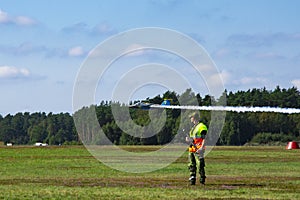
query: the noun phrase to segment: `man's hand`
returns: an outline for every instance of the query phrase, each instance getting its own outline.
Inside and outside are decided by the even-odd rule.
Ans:
[[[197,149],[196,153],[201,153],[199,152],[203,151],[203,146],[202,146],[198,149]]]
[[[185,139],[187,143],[191,143],[192,141],[193,140],[189,137],[186,137]]]

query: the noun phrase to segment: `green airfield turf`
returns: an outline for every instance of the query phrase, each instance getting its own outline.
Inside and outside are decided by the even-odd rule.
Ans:
[[[132,174],[115,170],[106,166],[93,157],[83,146],[39,147],[18,146],[8,147],[2,146],[0,150],[0,199],[132,199],[213,199],[300,199],[300,150],[285,150],[284,146],[272,147],[215,147],[206,157],[206,166],[207,178],[206,185],[202,186],[198,183],[194,186],[188,186],[187,153],[165,168],[153,172]],[[123,149],[130,151],[153,151],[161,147],[158,146],[124,146]]]

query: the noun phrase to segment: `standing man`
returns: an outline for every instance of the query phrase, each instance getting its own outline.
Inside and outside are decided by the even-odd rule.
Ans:
[[[205,184],[205,168],[204,170],[205,164],[204,157],[205,147],[204,145],[205,141],[205,137],[207,133],[208,129],[207,129],[206,125],[200,122],[200,116],[198,112],[194,113],[189,116],[191,121],[193,125],[192,129],[190,130],[189,137],[186,137],[186,141],[190,144],[189,149],[189,163],[188,165],[190,173],[190,177],[189,180],[191,185],[195,185],[196,181],[196,175],[197,169],[198,167],[200,178],[200,182],[201,184]]]

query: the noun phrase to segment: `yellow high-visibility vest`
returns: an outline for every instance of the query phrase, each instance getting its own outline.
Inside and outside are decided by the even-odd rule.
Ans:
[[[204,138],[203,135],[203,131],[207,132],[207,130],[208,130],[206,125],[202,123],[198,123],[194,128],[192,128],[189,135],[190,135],[190,136],[193,140],[193,145],[189,148],[189,152],[196,152],[197,150],[198,149],[202,147],[203,139]]]

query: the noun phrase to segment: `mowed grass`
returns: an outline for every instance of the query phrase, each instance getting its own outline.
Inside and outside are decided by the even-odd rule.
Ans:
[[[149,173],[135,174],[117,171],[106,166],[93,157],[83,146],[63,146],[59,147],[0,147],[0,199],[128,199],[132,200],[139,199],[161,199],[264,199],[300,199],[300,150],[287,150],[283,147],[216,147],[206,156],[206,163],[207,181],[205,186],[200,185],[198,181],[195,186],[188,186],[189,173],[187,167],[187,153],[165,168]],[[132,147],[121,147],[130,151],[153,151],[161,147],[153,146],[136,146]]]

